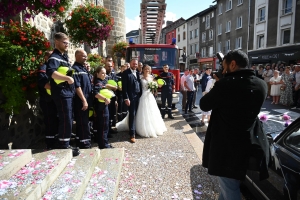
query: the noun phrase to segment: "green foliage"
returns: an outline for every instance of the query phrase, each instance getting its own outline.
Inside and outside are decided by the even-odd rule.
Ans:
[[[0,89],[6,100],[0,106],[0,108],[4,109],[6,113],[12,113],[10,112],[18,113],[20,109],[26,105],[27,100],[33,97],[37,94],[37,85],[36,72],[38,68],[43,62],[43,57],[44,53],[50,46],[50,44],[43,33],[28,24],[22,26],[18,23],[12,21],[8,24],[3,24],[5,27],[0,29],[0,62],[1,60],[0,69]]]
[[[121,56],[121,57],[125,58],[126,47],[128,46],[128,43],[123,41],[121,42],[117,42],[119,43],[114,44],[112,49],[113,51],[113,55],[114,53],[115,57],[118,52]]]
[[[66,21],[66,26],[71,40],[75,45],[79,46],[83,44],[83,43],[87,44],[92,48],[99,47],[97,46],[101,45],[103,40],[107,40],[110,34],[114,21],[110,14],[110,12],[105,8],[101,6],[96,6],[92,4],[88,4],[84,6],[81,5],[77,7],[70,13],[70,17]]]

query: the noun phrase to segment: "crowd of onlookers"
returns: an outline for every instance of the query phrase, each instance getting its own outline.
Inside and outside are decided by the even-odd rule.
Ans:
[[[284,65],[283,63],[279,65],[278,66],[276,63],[263,65],[261,64],[257,66],[253,64],[252,68],[255,72],[256,76],[262,79],[267,83],[268,87],[268,94],[267,98],[273,98],[270,104],[281,104],[285,106],[291,106],[294,108],[300,108],[300,100],[299,102],[300,94],[300,64],[296,64]]]
[[[284,63],[278,64],[274,63],[269,65],[269,63],[264,65],[262,64],[256,65],[252,65],[252,69],[254,70],[256,76],[260,78],[266,82],[268,86],[268,92],[267,99],[272,98],[271,104],[281,104],[285,106],[290,106],[294,109],[299,108],[300,110],[300,64],[295,64],[285,65]],[[186,89],[184,85],[187,76],[194,76],[195,88],[192,104],[192,108],[198,108],[195,104],[196,96],[199,87],[201,87],[203,93],[205,92],[207,84],[201,84],[203,77],[210,76],[212,71],[211,67],[207,67],[205,70],[201,71],[195,67],[195,69],[186,69],[181,79],[181,92],[183,96],[182,103],[182,107],[184,111],[187,100]],[[191,70],[194,71],[190,74]]]

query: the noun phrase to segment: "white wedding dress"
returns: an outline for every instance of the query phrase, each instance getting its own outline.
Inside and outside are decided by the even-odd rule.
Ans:
[[[135,120],[136,118],[136,133],[141,136],[144,137],[156,137],[159,135],[163,135],[163,132],[167,131],[167,129],[164,122],[162,118],[155,99],[153,95],[148,88],[148,81],[153,81],[153,77],[148,75],[147,80],[143,77],[141,78],[142,90],[142,95],[140,98],[139,104],[136,115]],[[122,121],[117,123],[116,126],[118,132],[127,131],[129,131],[129,127],[128,124],[129,120],[129,116],[127,113],[127,115]]]

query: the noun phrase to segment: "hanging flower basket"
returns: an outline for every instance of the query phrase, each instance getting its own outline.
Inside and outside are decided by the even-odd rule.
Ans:
[[[0,105],[7,113],[11,113],[12,109],[16,113],[18,113],[19,109],[24,107],[29,96],[34,97],[37,92],[37,68],[44,63],[44,52],[50,48],[50,43],[45,36],[44,33],[26,23],[22,26],[17,22],[10,21],[8,24],[2,23],[3,28],[0,28],[0,58],[1,62],[0,69],[1,72],[0,77],[0,88],[2,93],[5,97],[6,101]]]
[[[126,48],[128,45],[128,43],[123,41],[121,42],[117,42],[119,43],[114,44],[112,49],[113,53],[116,57],[121,57],[125,58]]]
[[[97,66],[102,66],[104,65],[104,61],[103,57],[99,56],[101,55],[95,54],[88,54],[87,62],[89,62],[91,67],[91,71],[95,71],[95,68],[99,67]]]
[[[72,42],[77,46],[84,44],[84,43],[88,45],[92,48],[95,48],[102,44],[103,40],[107,40],[110,35],[114,21],[110,14],[110,12],[105,8],[101,6],[96,6],[92,4],[88,4],[85,6],[80,6],[76,8],[70,13],[70,17],[66,21],[66,26],[68,30],[68,33]]]
[[[69,8],[72,2],[72,0],[1,0],[0,3],[0,18],[4,18],[16,16],[18,14],[22,11],[24,11],[25,15],[25,20],[29,19],[29,18],[38,14],[41,12],[42,13],[46,16],[49,17],[55,17],[59,16],[62,17],[66,14],[65,13]]]

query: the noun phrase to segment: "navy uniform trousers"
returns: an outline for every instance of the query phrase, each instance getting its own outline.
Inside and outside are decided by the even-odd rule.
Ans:
[[[89,109],[86,109],[84,112],[82,109],[83,105],[81,100],[79,98],[75,97],[74,104],[74,113],[76,124],[76,142],[78,147],[83,148],[90,148],[91,146],[91,138],[89,122]],[[90,106],[89,102],[88,103]]]
[[[54,99],[54,102],[56,106],[58,115],[59,117],[58,138],[62,148],[67,148],[69,145],[70,140],[71,136],[73,120],[72,115],[72,110],[73,98],[71,97],[62,97],[58,99]]]
[[[161,99],[162,103],[161,107],[162,115],[164,115],[167,110],[168,115],[171,115],[172,103],[172,89],[169,89],[166,85],[165,88],[162,89],[161,94]],[[166,102],[167,101],[168,106],[166,109]]]
[[[126,116],[127,114],[128,108],[124,101],[123,96],[119,94],[118,94],[117,98],[118,106],[117,112],[118,118],[118,122],[122,121]]]
[[[109,110],[107,105],[102,105],[100,106],[96,106],[96,111],[95,109],[96,115],[97,130],[98,140],[98,146],[101,150],[102,149],[109,147],[108,139],[109,125]],[[98,103],[101,104],[105,104],[103,103]]]
[[[55,104],[53,100],[45,100],[44,98],[40,97],[40,101],[39,101],[41,109],[42,109],[44,122],[45,126],[45,137],[47,148],[55,148],[56,138],[55,140],[55,135],[58,134],[58,121],[57,112]]]
[[[112,128],[112,127],[116,125],[116,111],[117,113],[116,106],[116,97],[112,97],[111,100],[110,104],[108,105],[109,109],[108,107],[109,111],[109,134],[113,133]]]

